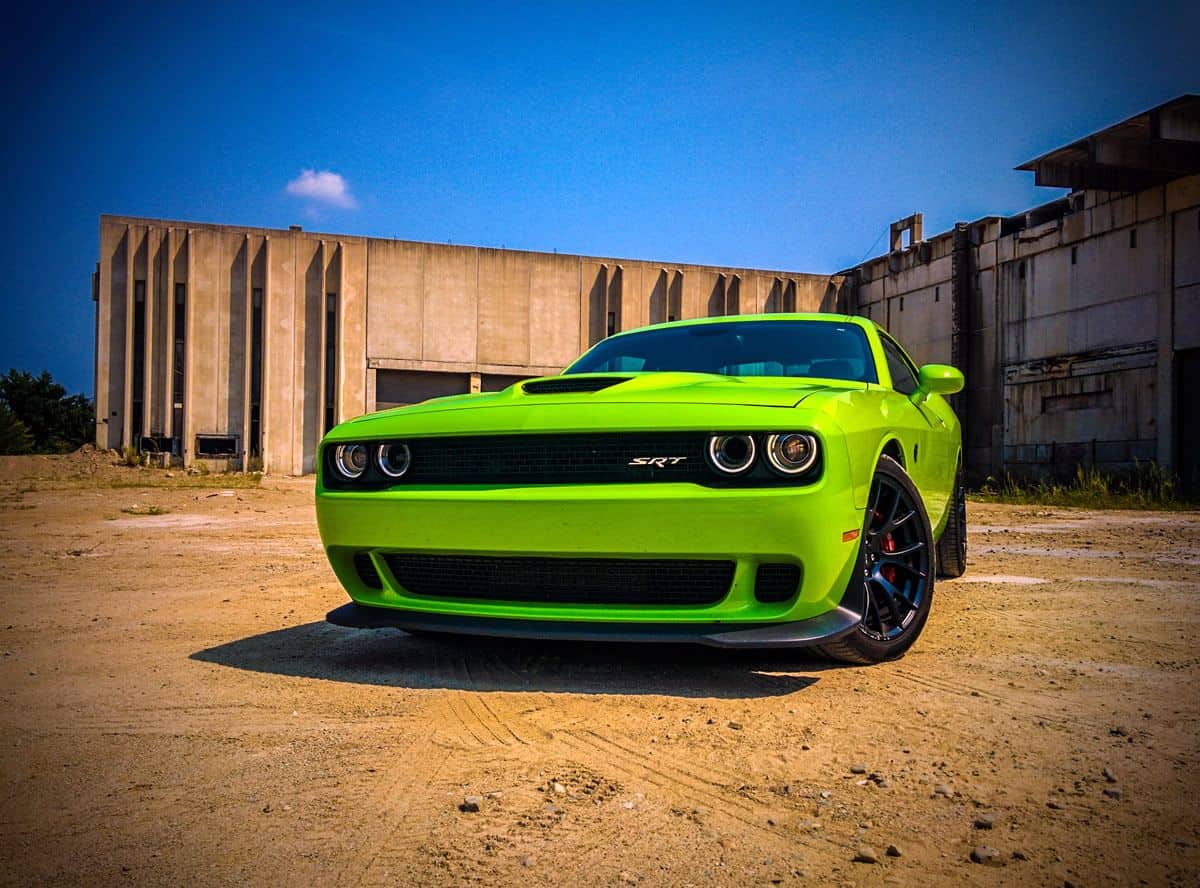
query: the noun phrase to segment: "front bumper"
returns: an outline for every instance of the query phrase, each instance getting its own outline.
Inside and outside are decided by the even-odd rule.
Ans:
[[[861,621],[865,602],[865,589],[860,583],[848,587],[838,608],[815,617],[793,622],[757,624],[626,623],[500,619],[425,613],[369,606],[352,602],[328,612],[327,622],[343,627],[363,629],[391,628],[492,637],[569,641],[688,643],[724,648],[791,648],[831,642],[855,629]]]
[[[342,625],[385,625],[447,631],[544,637],[630,637],[693,641],[730,646],[745,644],[796,645],[831,639],[857,624],[862,605],[842,600],[859,547],[857,540],[843,541],[844,531],[861,528],[863,513],[854,506],[850,483],[836,466],[827,464],[825,476],[810,486],[764,488],[712,488],[676,483],[457,488],[399,487],[384,491],[344,492],[317,488],[317,522],[333,569],[359,609],[338,609],[329,618]],[[729,593],[716,603],[703,605],[629,604],[568,604],[419,596],[397,584],[382,556],[395,552],[501,556],[726,559],[736,563]],[[755,574],[760,563],[797,564],[802,575],[797,594],[787,601],[766,603],[754,598]],[[366,553],[377,571],[383,588],[368,587],[354,568],[354,557]]]

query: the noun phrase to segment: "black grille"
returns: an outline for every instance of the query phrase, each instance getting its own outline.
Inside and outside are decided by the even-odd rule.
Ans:
[[[801,575],[799,568],[793,564],[776,563],[759,565],[756,573],[755,596],[758,601],[765,603],[776,603],[790,600],[796,593]]]
[[[414,596],[571,604],[645,605],[701,605],[717,603],[727,594],[736,569],[732,561],[659,559],[503,557],[395,553],[383,556],[396,581]]]
[[[360,580],[368,587],[374,589],[382,589],[381,579],[368,553],[364,552],[357,552],[353,558],[353,565]]]
[[[704,449],[707,436],[703,433],[612,433],[604,434],[536,435],[414,439],[409,442],[413,465],[405,477],[405,483],[439,485],[631,482],[646,481],[710,481],[712,474],[705,464]],[[657,462],[631,465],[635,460],[652,460]]]
[[[555,394],[593,392],[605,389],[628,380],[629,377],[589,377],[574,379],[565,377],[528,382],[522,386],[526,394]]]

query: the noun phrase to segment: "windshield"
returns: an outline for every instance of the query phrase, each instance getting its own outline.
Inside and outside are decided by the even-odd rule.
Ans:
[[[563,373],[658,371],[703,372],[730,376],[811,377],[876,383],[877,377],[866,334],[857,324],[807,320],[749,320],[665,327],[613,337],[598,343]]]

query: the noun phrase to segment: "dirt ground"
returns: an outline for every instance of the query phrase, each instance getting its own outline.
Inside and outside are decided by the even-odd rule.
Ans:
[[[913,652],[898,662],[867,668],[836,667],[789,653],[734,653],[706,649],[423,639],[397,631],[359,632],[328,626],[322,615],[346,599],[323,558],[314,522],[311,479],[266,479],[262,489],[223,489],[224,480],[112,467],[103,453],[0,460],[0,882],[7,884],[686,884],[1200,884],[1200,659],[1200,513],[1108,513],[973,504],[968,577],[937,584],[932,618]],[[465,796],[481,796],[478,812],[460,811]]]

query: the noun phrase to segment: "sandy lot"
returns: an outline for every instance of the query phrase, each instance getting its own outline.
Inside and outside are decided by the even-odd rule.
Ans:
[[[1200,658],[1200,515],[1079,511],[973,505],[969,576],[937,585],[932,617],[917,647],[901,661],[872,668],[839,668],[793,654],[733,654],[705,649],[429,640],[394,631],[356,632],[327,626],[322,615],[345,600],[319,549],[308,480],[268,479],[262,489],[172,489],[185,478],[109,466],[97,457],[0,459],[0,881],[6,884],[698,884],[1198,884],[1200,880]],[[458,810],[467,795],[483,797],[478,813]],[[854,862],[865,845],[878,862]]]

